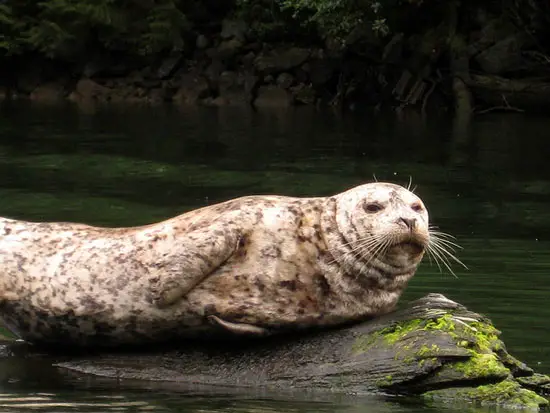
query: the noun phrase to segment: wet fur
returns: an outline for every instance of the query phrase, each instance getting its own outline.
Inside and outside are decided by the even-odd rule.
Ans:
[[[398,185],[373,182],[331,197],[321,198],[295,198],[276,196],[250,196],[199,209],[156,224],[129,228],[101,228],[71,223],[36,223],[0,218],[0,315],[8,325],[29,341],[48,343],[58,342],[91,345],[135,344],[203,334],[270,334],[290,329],[339,324],[385,313],[393,309],[408,281],[414,274],[424,252],[405,244],[397,246],[397,242],[414,240],[423,245],[429,244],[428,214],[418,197]],[[391,232],[395,243],[377,255],[358,247],[370,237]],[[364,203],[375,198],[385,205],[385,210],[375,214],[366,212]],[[417,221],[414,234],[402,225],[403,216]],[[421,213],[411,210],[411,203],[422,205]]]

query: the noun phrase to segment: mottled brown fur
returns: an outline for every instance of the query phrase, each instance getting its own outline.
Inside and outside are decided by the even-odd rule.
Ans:
[[[406,189],[392,184],[376,183],[361,186],[331,197],[321,198],[295,198],[276,196],[250,196],[199,209],[156,224],[129,228],[101,228],[71,223],[36,223],[0,218],[0,314],[6,323],[27,340],[36,342],[113,345],[127,343],[143,343],[172,338],[224,332],[266,334],[288,329],[340,324],[388,312],[393,308],[422,257],[424,251],[410,242],[426,246],[429,238],[427,213],[420,200]],[[364,249],[352,254],[351,249],[379,233],[394,235],[392,247],[379,257]],[[384,206],[382,212],[367,212],[366,205],[373,201]],[[411,230],[402,223],[416,221]],[[421,211],[413,211],[412,205],[421,205]]]

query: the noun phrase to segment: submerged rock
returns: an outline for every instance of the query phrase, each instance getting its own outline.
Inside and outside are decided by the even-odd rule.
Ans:
[[[107,87],[103,86],[96,82],[90,79],[80,79],[77,83],[75,88],[73,92],[69,95],[69,99],[74,101],[89,100],[105,100],[111,93],[111,89]]]
[[[210,96],[211,92],[210,85],[204,76],[197,72],[191,72],[182,74],[177,83],[180,86],[174,85],[177,90],[173,97],[173,102],[180,104],[195,104],[206,97]]]
[[[39,86],[30,93],[30,97],[32,100],[47,101],[54,101],[62,99],[66,97],[66,91],[64,86],[56,82],[51,82]]]
[[[286,90],[276,86],[270,85],[259,87],[256,98],[253,104],[257,107],[286,107],[291,106],[292,102],[292,97]]]

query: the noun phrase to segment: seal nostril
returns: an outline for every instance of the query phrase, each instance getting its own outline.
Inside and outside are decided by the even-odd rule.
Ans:
[[[406,227],[410,230],[414,229],[416,224],[416,218],[406,218],[400,217],[398,221],[404,223]]]

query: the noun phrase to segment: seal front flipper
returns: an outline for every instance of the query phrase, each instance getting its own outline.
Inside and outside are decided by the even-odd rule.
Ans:
[[[175,303],[192,290],[229,258],[237,248],[241,235],[237,229],[226,229],[222,232],[219,228],[213,230],[206,229],[202,232],[194,232],[184,235],[181,240],[176,241],[177,245],[172,245],[170,253],[166,253],[156,259],[153,265],[154,269],[150,274],[149,280],[150,294],[150,301],[160,308],[166,307]]]
[[[249,324],[241,323],[237,323],[225,321],[214,315],[209,315],[208,320],[214,324],[216,324],[221,327],[232,332],[232,333],[240,335],[249,335],[262,336],[269,335],[270,331],[267,329]]]

